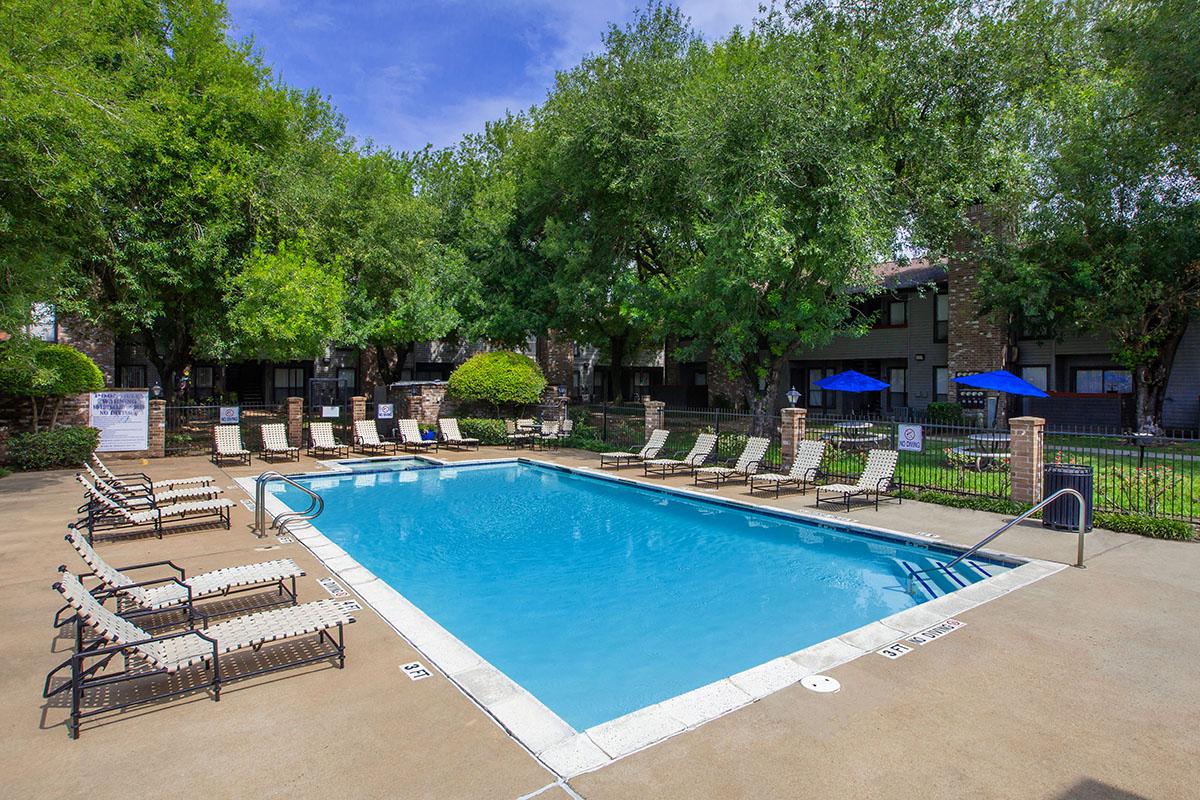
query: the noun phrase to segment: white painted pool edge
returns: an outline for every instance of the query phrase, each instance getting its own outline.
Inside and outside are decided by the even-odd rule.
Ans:
[[[531,694],[363,566],[309,522],[289,525],[291,534],[414,647],[556,775],[566,778],[592,771],[752,703],[812,675],[834,668],[1064,569],[1065,565],[985,549],[983,555],[1026,562],[1012,569],[846,633],[578,732]],[[718,502],[824,524],[834,522],[927,546],[930,540],[839,516],[760,505],[722,496]],[[571,467],[530,458],[512,457],[450,462],[424,457],[447,466],[521,461],[644,487],[649,484],[604,471]],[[652,486],[656,490],[712,501],[713,495],[682,487]],[[290,510],[275,495],[266,495],[266,509],[272,516]],[[237,478],[237,483],[253,498],[255,478]],[[336,472],[345,472],[330,462],[321,462]],[[943,543],[949,549],[966,549]]]

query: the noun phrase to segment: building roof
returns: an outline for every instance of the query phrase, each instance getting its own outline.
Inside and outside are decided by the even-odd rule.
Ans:
[[[947,275],[947,266],[945,260],[931,261],[922,258],[905,261],[889,261],[873,265],[872,270],[884,289],[909,289],[946,280]]]

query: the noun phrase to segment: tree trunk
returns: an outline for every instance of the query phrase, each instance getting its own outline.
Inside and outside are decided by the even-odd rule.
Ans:
[[[623,398],[623,377],[625,352],[627,345],[627,336],[610,336],[609,348],[610,354],[610,364],[613,401],[620,403]]]
[[[1162,428],[1162,417],[1167,388],[1177,351],[1187,327],[1187,319],[1181,324],[1172,324],[1169,332],[1163,335],[1153,357],[1146,363],[1133,370],[1136,402],[1136,429],[1141,430],[1156,430]]]
[[[57,421],[62,402],[62,397],[56,397],[54,400],[54,405],[50,425],[50,429],[54,429],[57,425]]]
[[[386,385],[402,380],[404,366],[413,348],[412,343],[392,345],[391,347],[394,357],[389,357],[387,345],[377,343],[373,345],[380,376]]]
[[[778,413],[780,380],[788,359],[784,357],[772,358],[766,366],[767,377],[762,389],[759,388],[758,371],[759,364],[751,364],[744,368],[745,383],[743,394],[751,416],[751,435],[772,438],[775,432],[775,417]]]
[[[35,434],[40,431],[39,422],[39,410],[37,402],[37,397],[31,397],[30,400],[32,412],[31,419],[32,430]]]

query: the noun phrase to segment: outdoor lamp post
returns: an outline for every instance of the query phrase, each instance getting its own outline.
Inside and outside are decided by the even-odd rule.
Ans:
[[[796,407],[798,401],[800,397],[800,393],[793,385],[785,395],[790,403],[791,407]]]

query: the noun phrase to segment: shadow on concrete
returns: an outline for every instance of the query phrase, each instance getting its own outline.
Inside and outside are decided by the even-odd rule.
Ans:
[[[1140,794],[1132,793],[1093,779],[1083,779],[1071,787],[1064,793],[1057,795],[1057,800],[1150,800],[1150,798]]]

